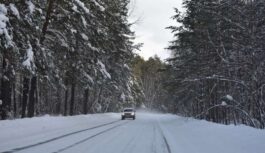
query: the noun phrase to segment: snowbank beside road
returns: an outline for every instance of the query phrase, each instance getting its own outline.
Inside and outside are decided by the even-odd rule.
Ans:
[[[177,152],[184,153],[264,153],[265,147],[264,143],[265,139],[265,130],[256,129],[242,125],[238,126],[230,125],[226,126],[226,125],[217,124],[205,121],[202,121],[189,118],[177,117],[172,117],[168,120],[160,119],[160,125],[167,139],[173,153]],[[167,116],[163,118],[168,118]]]
[[[120,115],[113,113],[109,113],[105,114],[82,115],[74,116],[70,116],[66,117],[62,116],[56,117],[46,115],[42,117],[27,118],[23,119],[10,120],[0,121],[0,152],[6,148],[10,149],[11,148],[28,145],[43,141],[55,137],[87,128],[111,122],[116,121],[120,119]]]

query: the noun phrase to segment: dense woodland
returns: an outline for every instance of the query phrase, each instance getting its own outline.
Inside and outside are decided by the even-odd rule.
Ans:
[[[261,0],[183,0],[185,12],[181,12],[176,8],[174,19],[177,23],[167,28],[172,31],[174,38],[168,47],[172,54],[166,62],[162,61],[156,56],[145,60],[132,52],[141,46],[133,43],[134,33],[130,28],[132,24],[128,22],[128,6],[130,0],[0,0],[0,79],[0,107],[1,119],[25,117],[31,117],[46,114],[58,114],[69,115],[117,111],[126,106],[141,107],[188,116],[224,124],[244,124],[259,128],[265,128],[265,97],[264,93],[265,81],[265,42],[265,2]]]
[[[169,27],[174,35],[174,39],[169,47],[172,52],[172,57],[168,61],[169,65],[167,70],[169,81],[164,82],[172,96],[173,102],[169,102],[175,108],[174,112],[185,115],[220,123],[228,124],[232,123],[237,124],[245,124],[259,128],[265,128],[265,94],[264,90],[265,84],[265,11],[265,0],[184,0],[185,12],[181,13],[177,9],[173,18],[177,24]]]
[[[137,97],[136,91],[137,85],[135,85],[130,68],[131,61],[134,55],[132,50],[137,49],[137,45],[133,45],[134,34],[130,29],[131,24],[128,21],[128,8],[129,0],[22,0],[0,0],[0,60],[1,64],[0,69],[1,86],[0,95],[1,99],[0,110],[2,119],[21,117],[31,117],[44,114],[59,114],[68,115],[92,113],[112,111],[119,111],[122,107],[127,105],[134,106],[135,102],[134,97]]]

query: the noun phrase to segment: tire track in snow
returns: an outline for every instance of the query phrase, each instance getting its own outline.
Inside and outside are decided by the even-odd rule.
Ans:
[[[156,143],[157,139],[157,132],[156,134],[157,129],[156,131],[157,127],[156,124],[153,124],[153,138],[152,147],[152,151],[153,153],[157,153],[156,149],[156,145],[157,141]]]
[[[59,151],[52,152],[55,153],[59,153],[71,148],[76,146],[77,145],[81,144],[95,137],[110,131],[116,128],[126,124],[130,122],[128,120],[127,122],[116,125],[110,128],[104,130],[93,135],[79,141],[73,144],[58,150]]]
[[[145,130],[143,129],[148,128],[148,125],[144,125],[146,126],[140,128],[136,135],[135,136],[134,134],[132,139],[130,139],[129,143],[126,143],[128,144],[124,147],[122,152],[134,153],[135,152],[134,149],[135,148],[137,144],[135,142],[139,141],[136,139],[140,136],[144,135]]]
[[[162,129],[159,123],[157,121],[157,125],[161,135],[166,146],[167,151],[168,153],[172,153],[170,146],[167,140],[165,135],[164,134]]]
[[[171,150],[167,140],[165,136],[164,135],[163,133],[163,139],[166,145],[168,153],[171,153]]]
[[[11,149],[7,151],[0,152],[1,153],[12,153],[24,150],[38,146],[51,142],[61,139],[65,138],[66,137],[76,134],[77,134],[87,131],[95,129],[109,125],[116,123],[121,121],[122,120],[117,120],[115,121],[114,121],[103,124],[88,128],[65,134],[60,136],[54,137],[54,138],[43,141],[33,144],[25,146],[12,149]]]

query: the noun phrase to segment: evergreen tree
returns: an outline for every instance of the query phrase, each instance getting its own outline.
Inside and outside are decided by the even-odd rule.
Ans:
[[[264,128],[264,117],[262,117],[264,105],[261,88],[263,80],[262,75],[265,71],[259,66],[263,65],[263,46],[259,38],[264,38],[260,35],[264,29],[261,25],[263,20],[262,16],[257,15],[264,11],[264,2],[258,0],[252,1],[243,1],[239,0],[233,1],[223,1],[213,0],[209,1],[201,0],[197,1],[193,0],[187,0],[183,3],[186,9],[185,14],[181,14],[177,9],[174,19],[183,25],[169,27],[174,34],[175,38],[172,42],[169,48],[173,53],[173,57],[169,60],[170,66],[168,72],[172,79],[169,89],[174,90],[177,107],[176,112],[195,117],[202,118],[216,122],[228,124],[232,120],[235,124],[244,123],[253,126]]]
[[[122,105],[127,102],[134,103],[134,98],[132,92],[133,86],[130,82],[132,77],[130,63],[133,56],[132,52],[134,48],[132,41],[133,39],[133,33],[130,29],[130,24],[128,21],[128,6],[129,1],[91,0],[64,0],[60,1],[50,0],[35,0],[17,1],[1,1],[1,27],[0,31],[1,45],[0,43],[1,55],[1,100],[3,104],[0,105],[2,119],[15,116],[11,113],[18,114],[22,117],[32,117],[37,114],[39,115],[48,113],[53,114],[57,114],[72,115],[82,113],[94,112],[115,111],[119,110]],[[126,99],[121,98],[121,94]]]

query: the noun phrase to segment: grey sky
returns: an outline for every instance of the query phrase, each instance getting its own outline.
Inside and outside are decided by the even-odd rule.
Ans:
[[[141,42],[145,45],[141,48],[141,52],[136,52],[146,59],[152,56],[157,55],[162,59],[166,59],[171,54],[165,49],[169,43],[173,38],[173,37],[169,30],[165,28],[171,25],[175,25],[175,22],[171,18],[174,14],[174,9],[172,8],[177,8],[181,9],[182,0],[132,0],[131,8],[134,8],[133,13],[130,18],[131,22],[139,18],[141,19],[138,23],[133,26],[133,29],[136,33],[136,38],[135,42]]]

